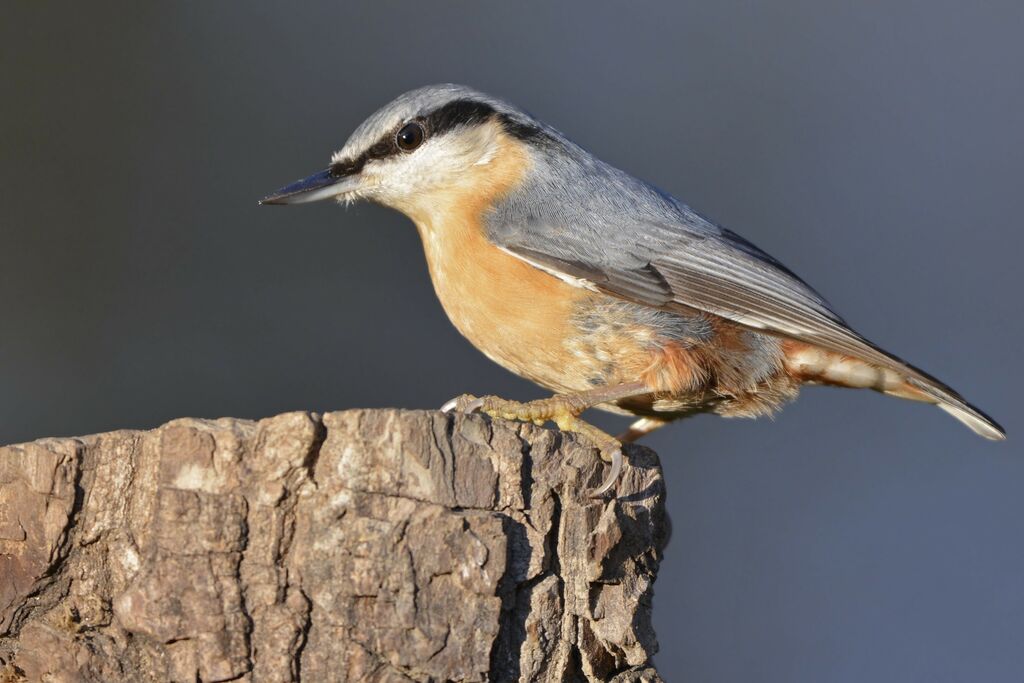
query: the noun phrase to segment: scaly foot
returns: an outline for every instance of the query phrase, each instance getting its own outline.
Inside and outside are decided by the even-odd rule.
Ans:
[[[556,395],[550,398],[526,402],[509,401],[495,396],[476,397],[466,394],[448,402],[441,408],[445,412],[455,411],[469,413],[480,411],[494,418],[531,422],[540,425],[549,420],[554,422],[562,431],[575,433],[599,449],[602,459],[611,464],[610,472],[598,488],[590,492],[591,497],[599,497],[612,488],[620,475],[623,463],[622,446],[618,440],[579,418],[580,413],[595,404],[588,394],[572,394]]]

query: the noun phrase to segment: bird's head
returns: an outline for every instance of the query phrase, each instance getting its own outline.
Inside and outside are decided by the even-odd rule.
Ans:
[[[447,84],[421,88],[403,94],[366,119],[332,158],[327,169],[291,184],[261,200],[261,204],[295,204],[333,198],[345,203],[366,198],[400,210],[415,218],[448,199],[459,201],[468,196],[493,195],[512,182],[517,181],[529,164],[530,147],[549,143],[556,133],[510,105],[463,86]]]

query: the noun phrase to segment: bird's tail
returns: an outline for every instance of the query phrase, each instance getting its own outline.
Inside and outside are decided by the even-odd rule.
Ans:
[[[1006,435],[1002,427],[990,417],[967,401],[949,386],[886,352],[882,352],[891,362],[883,366],[800,342],[785,343],[785,364],[788,371],[803,382],[825,384],[854,388],[868,388],[896,397],[934,404],[964,424],[977,434],[991,440],[1004,440]]]
[[[942,383],[937,381],[922,380],[912,377],[905,380],[905,393],[896,393],[892,394],[905,398],[911,398],[910,393],[923,394],[922,398],[918,399],[932,403],[964,424],[977,434],[991,440],[1004,440],[1006,436],[1005,430],[989,416],[979,409],[968,402],[960,395]]]

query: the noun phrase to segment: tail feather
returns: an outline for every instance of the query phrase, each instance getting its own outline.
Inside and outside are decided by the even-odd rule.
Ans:
[[[931,402],[981,436],[991,440],[1004,440],[1006,436],[1005,430],[994,420],[979,409],[969,403],[953,390],[938,381],[927,382],[912,377],[905,380],[908,385],[918,389],[931,398]]]
[[[984,438],[1001,441],[1007,437],[1003,428],[989,416],[969,403],[953,389],[926,373],[875,347],[888,361],[885,366],[801,342],[788,341],[784,346],[786,366],[790,373],[804,382],[828,384],[853,388],[868,388],[904,399],[922,401],[936,405]]]

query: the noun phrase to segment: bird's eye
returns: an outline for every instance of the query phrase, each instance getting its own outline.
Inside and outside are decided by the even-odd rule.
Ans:
[[[404,151],[411,151],[417,148],[423,141],[425,137],[425,132],[421,124],[415,122],[411,122],[402,127],[398,132],[396,136],[396,143],[399,148]]]

